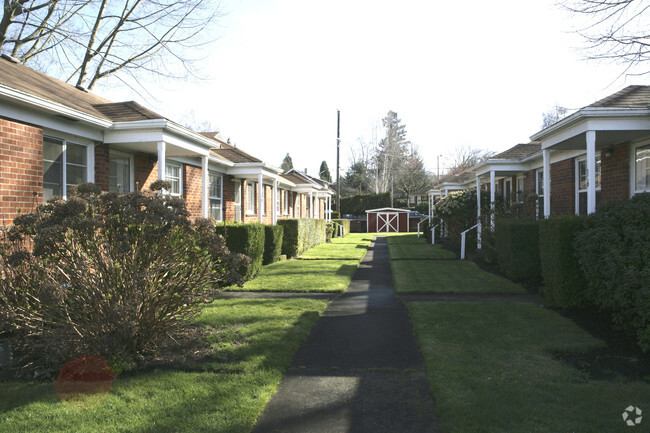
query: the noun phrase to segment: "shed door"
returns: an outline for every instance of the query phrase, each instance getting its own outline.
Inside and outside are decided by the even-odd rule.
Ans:
[[[398,216],[399,214],[395,212],[387,212],[383,213],[377,213],[377,232],[398,232],[399,221]]]

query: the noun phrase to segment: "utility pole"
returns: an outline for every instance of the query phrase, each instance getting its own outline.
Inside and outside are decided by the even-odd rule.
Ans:
[[[337,210],[341,215],[340,198],[340,110],[337,109],[337,146],[336,167],[337,173],[336,177],[337,187]]]

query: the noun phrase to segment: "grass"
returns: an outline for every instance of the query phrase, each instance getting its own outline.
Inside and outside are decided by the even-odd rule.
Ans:
[[[354,233],[342,238],[333,238],[332,243],[322,244],[308,250],[298,259],[277,262],[263,267],[257,277],[245,283],[243,287],[230,286],[227,290],[232,291],[291,292],[341,293],[345,291],[351,280],[361,259],[364,257],[373,238],[373,234],[358,234]]]
[[[245,283],[243,287],[232,286],[227,290],[236,291],[286,292],[301,292],[340,293],[344,292],[357,268],[359,260],[289,260],[271,264],[264,267],[257,277]]]
[[[101,399],[89,400],[82,404],[59,402],[52,383],[5,382],[0,384],[0,431],[23,432],[60,432],[83,431],[122,432],[249,432],[279,383],[294,354],[325,307],[327,302],[302,299],[286,300],[217,300],[205,308],[197,323],[211,331],[207,341],[219,350],[213,357],[186,366],[129,374],[116,379],[110,394]]]
[[[645,411],[650,407],[650,376],[644,379],[627,377],[625,371],[598,372],[589,362],[569,362],[566,355],[597,353],[606,346],[604,342],[595,338],[571,321],[552,311],[521,303],[411,303],[407,306],[426,365],[440,420],[440,430],[446,433],[573,432],[594,433],[631,431],[622,419],[622,412],[631,404]]]
[[[417,259],[421,260],[432,259],[456,259],[456,254],[437,245],[432,245],[425,242],[423,243],[394,243],[388,242],[389,253],[391,260],[400,260]],[[387,238],[390,239],[400,239],[398,238]]]
[[[523,288],[509,280],[482,270],[474,263],[470,261],[450,260],[412,261],[407,260],[401,261],[390,260],[396,294],[521,294],[525,293]]]

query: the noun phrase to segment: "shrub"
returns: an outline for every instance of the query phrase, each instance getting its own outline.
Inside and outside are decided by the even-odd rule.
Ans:
[[[378,194],[361,194],[349,197],[341,198],[341,213],[354,215],[365,216],[365,210],[374,209],[386,207],[390,207],[391,203],[390,196],[390,192]]]
[[[594,305],[610,313],[614,322],[617,326],[634,332],[641,348],[645,351],[650,351],[650,195],[646,193],[636,195],[630,200],[608,202],[586,220],[584,230],[577,234],[575,244],[580,264],[588,284],[587,296]]]
[[[341,213],[337,211],[332,211],[331,216],[331,217],[333,220],[340,219],[341,217]]]
[[[573,216],[556,216],[540,222],[539,241],[542,276],[544,281],[544,296],[550,305],[565,308],[581,306],[585,305],[585,294],[586,282],[579,265],[574,245],[575,236],[583,227],[585,217]]]
[[[422,202],[416,205],[414,210],[426,216],[430,215],[429,214],[429,203],[427,202]]]
[[[160,342],[198,312],[199,308],[216,284],[242,282],[232,272],[243,260],[242,256],[230,254],[223,239],[217,236],[205,220],[191,224],[184,200],[152,193],[104,194],[94,184],[83,184],[72,189],[68,200],[53,199],[38,207],[35,212],[17,217],[12,228],[5,231],[0,248],[0,331],[12,342],[17,367],[37,372],[47,378],[64,363],[80,355],[91,354],[122,365],[132,365],[141,357],[155,352]],[[170,187],[166,182],[155,182],[153,188]]]
[[[284,231],[282,249],[282,253],[289,257],[295,257],[310,248],[326,241],[326,233],[325,220],[319,219],[284,219],[277,222],[284,227]]]
[[[452,194],[440,200],[435,206],[435,210],[436,216],[443,220],[446,234],[446,238],[443,242],[444,245],[459,254],[460,250],[461,233],[473,226],[477,223],[477,199],[475,190],[468,190]],[[490,209],[489,194],[481,193],[481,199],[483,222],[483,238],[489,227],[488,218]],[[477,244],[477,233],[475,229],[467,233],[466,242],[466,252],[471,253],[475,252]]]
[[[265,225],[265,236],[264,257],[263,264],[270,264],[279,260],[281,254],[284,229],[282,226],[276,225]]]
[[[338,231],[338,223],[333,222],[330,222],[326,223],[326,243],[330,243],[334,234]]]
[[[260,223],[243,223],[225,222],[219,223],[216,227],[216,233],[224,237],[228,248],[232,251],[246,255],[250,258],[250,262],[244,265],[240,271],[243,276],[244,280],[248,281],[256,276],[262,268],[264,258],[265,242],[265,226]]]
[[[337,223],[343,227],[343,237],[347,236],[350,232],[350,220],[348,219],[333,219],[332,221]],[[337,229],[334,235],[335,237],[339,235],[339,229]]]
[[[539,222],[532,220],[519,220],[505,219],[501,218],[496,220],[495,235],[495,241],[499,267],[509,279],[520,280],[539,278],[541,275],[541,265],[539,239]]]

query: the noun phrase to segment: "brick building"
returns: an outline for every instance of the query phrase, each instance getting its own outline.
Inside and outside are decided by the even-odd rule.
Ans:
[[[183,197],[193,218],[211,217],[219,221],[253,221],[271,224],[279,218],[329,218],[332,191],[327,184],[297,172],[286,173],[225,142],[217,133],[197,133],[134,102],[113,102],[28,68],[3,55],[0,59],[0,223],[9,224],[18,213],[30,211],[51,197],[58,196],[65,198],[70,187],[83,182],[94,182],[105,191],[130,191],[146,189],[154,180],[163,179],[171,183],[170,194]]]

